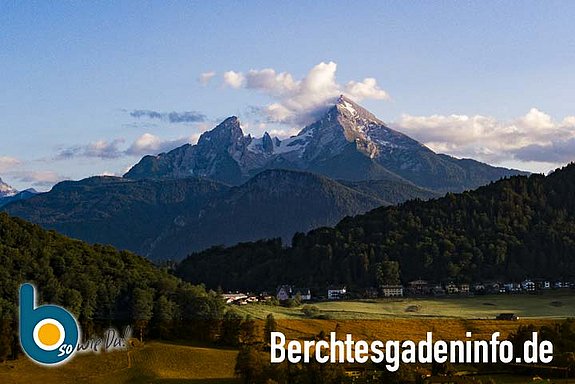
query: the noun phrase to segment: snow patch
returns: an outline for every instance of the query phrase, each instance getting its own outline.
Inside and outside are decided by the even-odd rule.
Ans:
[[[308,134],[300,136],[293,136],[280,142],[280,145],[276,147],[274,144],[274,154],[281,154],[301,150],[307,146],[308,141],[306,137]]]
[[[341,105],[340,103],[340,105],[354,116],[355,116],[358,114],[353,105],[348,102],[344,100],[343,101]]]
[[[263,153],[263,137],[261,138],[252,138],[251,142],[247,145],[247,150],[253,153]]]

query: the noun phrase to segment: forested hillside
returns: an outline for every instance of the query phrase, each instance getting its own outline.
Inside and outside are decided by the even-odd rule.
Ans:
[[[334,225],[347,215],[363,213],[378,206],[392,204],[416,197],[424,199],[434,197],[437,193],[419,188],[408,182],[370,181],[344,184],[323,176],[301,171],[268,170],[258,174],[241,186],[232,187],[213,181],[191,177],[174,179],[136,180],[106,176],[94,177],[78,181],[67,181],[57,184],[50,192],[41,194],[25,201],[16,201],[2,208],[10,214],[78,239],[93,243],[110,244],[117,248],[130,250],[155,261],[168,259],[180,260],[191,252],[205,249],[218,244],[230,245],[267,237],[282,237],[288,244],[294,233],[306,231],[323,226]]]
[[[451,194],[439,199],[428,201],[413,200],[397,206],[378,208],[366,214],[342,220],[335,228],[322,228],[294,236],[291,248],[282,249],[278,241],[263,241],[226,248],[221,247],[190,255],[178,268],[178,274],[187,280],[225,288],[270,289],[278,284],[287,283],[316,287],[342,283],[352,287],[373,287],[398,264],[402,282],[418,278],[467,282],[491,279],[522,279],[527,277],[564,278],[575,278],[575,165],[572,164],[545,177],[541,175],[511,177],[470,192]]]
[[[210,336],[209,322],[203,320],[214,320],[222,318],[224,305],[220,297],[212,292],[207,292],[203,287],[187,284],[154,266],[150,261],[128,252],[120,252],[109,246],[89,245],[83,242],[69,239],[52,231],[47,230],[0,212],[0,326],[0,361],[17,350],[17,321],[18,287],[24,282],[32,282],[39,288],[38,302],[63,305],[78,317],[83,334],[87,337],[109,325],[123,326],[128,324],[136,327],[135,333],[139,336],[139,331],[158,337],[172,336],[205,338]]]

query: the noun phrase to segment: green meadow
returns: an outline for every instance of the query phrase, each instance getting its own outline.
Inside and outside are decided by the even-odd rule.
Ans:
[[[575,317],[575,292],[567,291],[550,291],[542,294],[533,295],[527,294],[510,295],[504,294],[467,297],[457,296],[448,296],[437,298],[396,298],[356,301],[337,301],[314,303],[309,304],[317,307],[322,315],[328,319],[345,320],[361,320],[395,318],[449,318],[472,319],[494,319],[498,314],[510,312],[514,313],[521,318],[556,319]],[[237,307],[240,312],[263,320],[268,313],[273,313],[277,319],[301,319],[305,317],[300,307],[290,308],[272,306],[261,304],[252,304]]]

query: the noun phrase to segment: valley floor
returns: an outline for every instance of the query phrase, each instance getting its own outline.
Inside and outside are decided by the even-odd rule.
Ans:
[[[549,292],[548,294],[533,296],[528,295],[510,296],[502,295],[461,298],[421,299],[393,299],[386,300],[315,303],[324,319],[306,318],[300,308],[288,308],[254,304],[236,307],[240,312],[258,319],[259,333],[263,332],[264,320],[268,313],[273,313],[277,320],[279,330],[285,333],[288,339],[307,338],[322,332],[352,333],[356,339],[404,340],[408,339],[415,340],[423,339],[428,331],[433,331],[435,339],[448,339],[462,338],[466,331],[472,331],[474,338],[486,338],[496,331],[502,332],[502,339],[522,325],[533,324],[537,326],[552,324],[561,318],[573,317],[575,309],[575,294]],[[237,351],[195,344],[191,345],[154,341],[126,352],[77,355],[70,363],[54,368],[39,367],[24,357],[0,365],[0,384],[19,384],[40,383],[44,384],[119,383],[167,383],[171,384],[188,383],[240,383],[234,375],[234,369]],[[514,312],[521,318],[517,321],[494,320],[495,316],[503,312]],[[531,378],[512,377],[493,377],[494,382],[510,382],[517,383],[531,381]]]
[[[575,291],[551,291],[540,294],[510,294],[471,296],[448,296],[437,298],[396,298],[354,301],[332,301],[313,303],[308,304],[317,307],[320,315],[337,320],[372,320],[394,318],[447,318],[492,320],[501,313],[513,313],[521,318],[557,319],[575,317]],[[301,319],[305,317],[300,307],[289,308],[259,304],[251,304],[237,307],[238,311],[263,320],[268,313],[273,313],[277,319]]]

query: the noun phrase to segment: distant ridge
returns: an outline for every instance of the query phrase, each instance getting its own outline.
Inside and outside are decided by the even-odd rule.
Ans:
[[[343,217],[355,215],[383,205],[395,204],[408,198],[427,199],[438,195],[408,183],[375,182],[373,186],[362,182],[346,184],[309,172],[282,170],[267,170],[255,176],[244,184],[234,187],[210,180],[192,177],[135,180],[115,177],[93,177],[79,181],[67,181],[57,184],[51,191],[26,200],[13,202],[4,208],[8,212],[43,226],[92,243],[107,243],[121,249],[128,249],[153,259],[179,259],[194,251],[217,245],[232,245],[238,242],[270,237],[281,237],[288,244],[294,233],[335,224]]]

